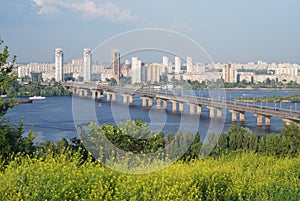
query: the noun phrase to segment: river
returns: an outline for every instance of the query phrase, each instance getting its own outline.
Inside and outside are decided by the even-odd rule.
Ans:
[[[223,133],[232,125],[231,118],[231,114],[227,111],[224,123],[209,119],[209,112],[206,107],[202,107],[202,114],[200,119],[196,116],[190,117],[188,113],[188,106],[185,105],[183,114],[178,113],[172,114],[169,109],[165,111],[154,109],[142,109],[140,97],[134,97],[134,105],[129,107],[122,104],[122,97],[118,95],[117,103],[113,104],[107,103],[104,98],[100,100],[101,106],[98,106],[98,101],[94,101],[90,99],[81,99],[69,97],[48,97],[44,100],[33,101],[31,104],[21,104],[9,110],[6,115],[13,124],[17,124],[23,116],[24,118],[24,129],[27,133],[32,127],[38,134],[36,139],[36,143],[47,140],[54,142],[62,138],[71,139],[69,138],[78,137],[74,123],[74,118],[85,118],[86,113],[91,112],[86,109],[86,105],[96,114],[87,114],[95,117],[96,119],[91,118],[91,120],[96,120],[100,125],[105,124],[116,124],[129,118],[135,120],[140,119],[147,123],[149,128],[155,132],[160,131],[177,133],[180,129],[182,132],[191,131],[199,131],[203,140],[207,132],[217,132],[221,129]],[[300,92],[300,90],[227,90],[226,95],[227,100],[233,100],[238,97],[256,97],[277,95],[284,96]],[[271,128],[262,127],[259,130],[256,125],[256,119],[252,113],[245,113],[245,120],[244,126],[256,133],[278,133],[283,125],[282,119],[278,117],[271,117]],[[252,104],[288,109],[286,110],[299,110],[300,108],[297,103],[247,103]],[[200,96],[208,97],[209,92],[205,90],[195,92]],[[74,106],[74,100],[77,104],[75,110]],[[238,121],[236,125],[241,125]]]

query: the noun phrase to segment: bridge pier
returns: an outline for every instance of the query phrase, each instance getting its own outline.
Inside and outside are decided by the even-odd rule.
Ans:
[[[271,117],[269,116],[265,116],[265,126],[271,127],[270,126],[271,124],[270,123]]]
[[[217,116],[218,118],[222,118],[222,109],[218,108],[217,109]]]
[[[91,90],[92,98],[93,100],[100,99],[101,99],[101,95],[100,91],[95,90]]]
[[[177,112],[177,102],[173,100],[170,100],[170,101],[172,104],[172,111],[173,113]]]
[[[195,111],[194,113],[194,106],[196,105],[192,104],[189,104],[190,108],[190,115],[194,115]]]
[[[163,109],[167,110],[167,100],[163,100]]]
[[[210,111],[209,117],[212,118],[214,118],[214,107],[209,106],[207,107]]]
[[[240,122],[245,122],[245,116],[244,112],[239,112],[240,120]]]
[[[153,105],[153,101],[150,97],[148,100],[148,107],[152,107]]]
[[[182,102],[179,102],[179,112],[183,112],[184,108],[184,106]]]
[[[257,117],[257,126],[262,126],[263,116],[258,114],[255,114],[253,115]]]
[[[142,101],[142,107],[147,107],[147,101],[148,103],[148,107],[152,107],[153,103],[152,99],[148,97],[140,97],[140,98]]]
[[[133,96],[131,95],[126,94],[122,94],[123,98],[123,104],[127,105],[128,101],[130,106],[131,105],[133,104]]]
[[[83,90],[82,89],[78,89],[78,93],[79,97],[83,97],[84,95],[83,94]]]
[[[222,118],[222,109],[221,108],[217,108],[210,106],[206,107],[210,110],[210,115],[209,116],[210,118],[214,118],[215,116],[215,109],[217,109],[217,118]]]
[[[94,90],[91,90],[92,100],[95,100],[96,98],[96,93],[98,93]]]
[[[77,88],[75,93],[76,93],[77,96],[81,96],[81,90]]]
[[[231,111],[232,117],[232,122],[236,122],[237,120],[237,111],[233,110],[229,110],[230,113]]]
[[[202,106],[201,105],[197,105],[197,114],[200,115],[201,115],[202,111]]]
[[[123,98],[123,104],[127,104],[127,95],[122,94]]]
[[[156,99],[156,107],[159,109],[161,106],[161,99]]]
[[[107,96],[107,100],[108,102],[111,101],[115,102],[116,100],[116,93],[112,92],[105,92]]]
[[[88,90],[84,90],[84,97],[88,97]]]
[[[195,113],[195,106],[197,109],[196,108],[197,115],[201,115],[202,111],[202,106],[201,105],[189,104],[190,108],[190,115],[194,115]]]
[[[133,96],[131,96],[133,95],[129,96],[129,104],[132,105],[133,105]]]

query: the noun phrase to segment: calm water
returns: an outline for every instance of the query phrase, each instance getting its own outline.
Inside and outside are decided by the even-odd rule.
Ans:
[[[168,111],[153,109],[142,109],[140,97],[134,97],[134,105],[129,107],[122,104],[122,96],[117,96],[117,103],[113,104],[107,103],[104,98],[100,101],[103,106],[98,107],[98,103],[89,99],[72,99],[72,97],[47,97],[45,100],[35,101],[31,104],[21,104],[10,110],[7,115],[13,124],[17,124],[23,116],[25,120],[24,127],[27,132],[34,124],[34,131],[38,132],[38,136],[35,142],[40,142],[45,140],[56,141],[64,137],[68,139],[78,136],[75,128],[73,114],[75,118],[75,122],[79,122],[96,121],[100,124],[117,124],[125,121],[129,118],[135,120],[140,119],[147,123],[149,128],[154,131],[174,132],[199,131],[203,139],[207,132],[217,132],[221,130],[224,132],[232,125],[231,120],[231,115],[227,110],[226,114],[225,125],[219,120],[209,120],[209,112],[206,106],[202,107],[202,114],[200,119],[196,116],[192,117],[188,114],[189,108],[185,105],[183,114],[178,113],[174,114],[170,113],[171,105],[168,105]],[[226,91],[226,96],[227,100],[233,100],[237,97],[245,96],[253,97],[279,95],[288,95],[300,92],[299,90],[290,90],[286,91],[276,90],[269,90],[265,91],[257,90],[234,90],[230,91]],[[244,126],[257,133],[269,133],[273,132],[278,133],[283,124],[281,118],[275,117],[271,117],[271,128],[266,128],[258,129],[256,125],[256,118],[254,118],[253,113],[245,113],[245,122]],[[290,103],[263,103],[263,106],[275,107],[280,108],[284,108],[288,110],[300,110],[300,104]],[[208,97],[208,91],[196,91],[198,96]],[[248,103],[251,104],[261,105],[261,103]]]

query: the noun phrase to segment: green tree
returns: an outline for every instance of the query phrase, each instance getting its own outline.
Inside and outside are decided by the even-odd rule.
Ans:
[[[12,82],[16,81],[17,77],[13,71],[14,64],[16,59],[16,57],[15,55],[10,63],[8,63],[9,53],[8,48],[6,45],[1,53],[0,51],[0,88],[1,94],[7,93],[6,92],[6,90],[10,83],[14,83]],[[14,98],[14,97],[7,99],[3,100],[2,96],[1,98],[0,96],[0,116],[4,116],[9,108],[12,108],[15,104],[14,102],[13,104]],[[0,40],[0,45],[2,45],[3,40]]]
[[[3,117],[7,113],[8,109],[14,107],[16,104],[12,101],[14,101],[14,97],[3,100],[1,97],[0,99],[0,159],[5,159],[11,154],[20,152],[28,154],[33,153],[34,150],[33,141],[35,139],[35,135],[31,132],[28,133],[28,137],[23,137],[24,132],[23,129],[23,120],[21,120],[18,126],[11,126],[9,120]],[[10,84],[16,81],[17,77],[13,71],[14,64],[17,56],[14,56],[10,63],[9,61],[8,63],[9,55],[8,47],[4,47],[3,51],[0,54],[0,88],[1,92],[5,92],[5,91]],[[0,41],[0,45],[2,45],[2,41]]]

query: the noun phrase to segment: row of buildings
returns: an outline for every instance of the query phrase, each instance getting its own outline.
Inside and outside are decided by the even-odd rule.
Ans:
[[[222,63],[212,64],[194,63],[192,57],[187,57],[183,59],[177,56],[174,57],[174,62],[170,62],[169,56],[162,56],[162,63],[145,63],[137,57],[132,57],[121,63],[120,52],[116,49],[111,50],[111,62],[108,64],[102,64],[98,62],[93,62],[91,50],[88,48],[83,49],[83,57],[71,60],[71,63],[65,63],[63,51],[60,47],[55,50],[54,63],[32,63],[21,65],[16,65],[18,76],[20,79],[25,78],[40,79],[45,81],[54,79],[59,82],[71,80],[87,82],[96,81],[104,81],[107,79],[115,78],[118,83],[121,77],[131,77],[131,84],[142,83],[153,83],[163,81],[168,81],[172,79],[196,80],[201,81],[222,79],[226,82],[231,83],[235,83],[244,80],[248,82],[262,82],[268,79],[279,81],[294,81],[300,83],[300,78],[298,75],[299,65],[287,63],[280,64],[272,63],[271,64],[261,61],[254,63],[251,62],[246,64],[234,63]]]

